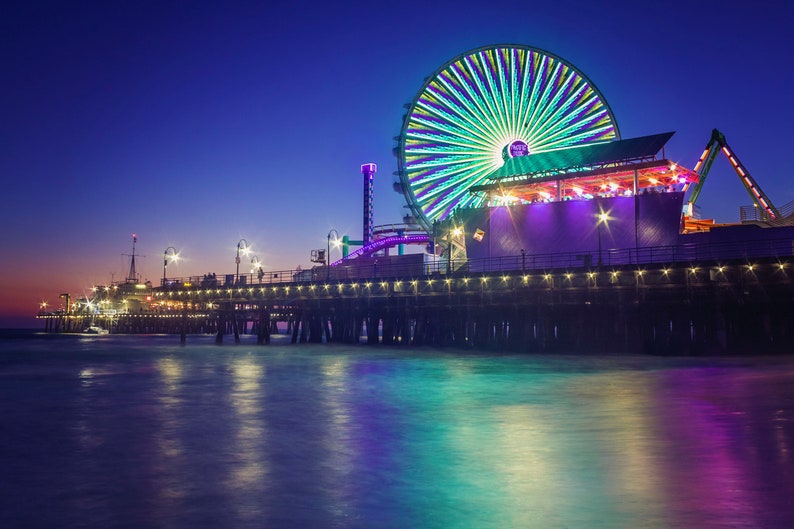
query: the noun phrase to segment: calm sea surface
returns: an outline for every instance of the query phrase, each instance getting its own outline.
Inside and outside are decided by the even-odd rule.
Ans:
[[[794,358],[701,358],[529,356],[358,346],[256,346],[250,335],[241,344],[214,345],[212,337],[189,336],[184,348],[175,336],[6,336],[0,337],[0,528],[291,528],[794,528]]]

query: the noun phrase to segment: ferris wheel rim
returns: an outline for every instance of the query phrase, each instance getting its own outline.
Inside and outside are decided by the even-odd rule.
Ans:
[[[614,133],[613,141],[621,138],[617,120],[611,107],[601,91],[593,81],[578,67],[563,57],[539,47],[523,44],[501,43],[480,46],[458,54],[446,61],[425,78],[421,86],[409,103],[405,105],[406,110],[397,140],[396,154],[398,159],[398,175],[403,192],[408,203],[407,206],[411,213],[424,228],[429,231],[435,219],[428,218],[417,198],[408,175],[406,159],[406,141],[408,129],[418,104],[430,85],[454,64],[483,52],[505,49],[512,50],[518,49],[527,52],[540,54],[566,67],[580,77],[594,93],[596,98],[605,110]]]

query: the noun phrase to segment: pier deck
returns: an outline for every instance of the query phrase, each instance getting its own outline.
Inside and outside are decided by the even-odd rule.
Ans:
[[[226,335],[257,334],[258,343],[268,343],[272,332],[288,332],[293,343],[352,343],[447,346],[483,350],[534,352],[641,352],[662,354],[791,352],[794,335],[794,262],[790,240],[764,242],[766,251],[746,246],[741,258],[718,259],[718,249],[699,247],[684,256],[679,246],[677,260],[658,249],[603,253],[601,266],[591,264],[598,258],[568,255],[526,256],[448,268],[458,270],[449,274],[433,271],[368,270],[364,267],[329,270],[320,267],[308,273],[285,272],[256,280],[252,277],[222,285],[208,283],[200,278],[173,279],[140,294],[150,297],[152,310],[111,314],[41,314],[47,332],[79,332],[93,321],[104,317],[112,333],[152,333],[195,334],[214,334],[220,344]]]

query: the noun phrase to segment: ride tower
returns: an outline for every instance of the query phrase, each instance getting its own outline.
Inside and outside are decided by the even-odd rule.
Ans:
[[[361,170],[363,177],[364,198],[363,217],[363,230],[362,245],[365,246],[371,243],[373,239],[373,233],[374,229],[373,220],[373,190],[374,176],[377,170],[377,165],[374,163],[361,164]]]

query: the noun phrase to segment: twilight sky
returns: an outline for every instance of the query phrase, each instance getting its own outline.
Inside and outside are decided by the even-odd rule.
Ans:
[[[676,130],[666,149],[667,157],[692,168],[715,127],[719,129],[767,194],[779,206],[794,200],[791,170],[785,163],[791,141],[794,34],[790,27],[794,5],[786,1],[481,1],[278,2],[12,1],[0,4],[0,173],[3,185],[0,232],[0,327],[38,325],[32,318],[43,299],[57,307],[59,292],[78,294],[126,275],[133,233],[138,233],[138,272],[156,284],[162,275],[162,253],[171,245],[185,258],[168,269],[169,276],[234,273],[236,241],[245,238],[270,271],[310,266],[310,250],[325,247],[330,228],[359,239],[362,228],[361,163],[376,162],[375,225],[402,221],[404,198],[391,189],[397,163],[392,154],[404,110],[429,74],[454,56],[485,44],[518,43],[545,49],[577,67],[599,88],[614,112],[623,138]],[[717,159],[699,200],[704,216],[726,222],[738,220],[738,208],[752,203],[724,157]]]

